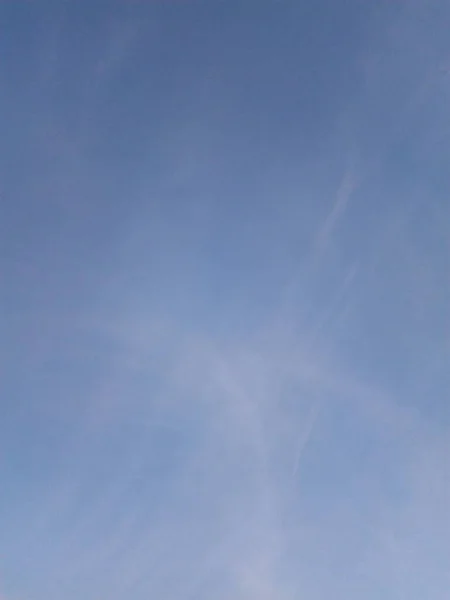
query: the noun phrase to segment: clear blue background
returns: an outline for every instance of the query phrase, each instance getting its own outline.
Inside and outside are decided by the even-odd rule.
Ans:
[[[438,0],[360,2],[356,0],[276,1],[126,0],[114,2],[3,2],[0,7],[0,366],[0,600],[104,599],[243,600],[447,598],[450,581],[450,395],[450,168],[450,5]]]

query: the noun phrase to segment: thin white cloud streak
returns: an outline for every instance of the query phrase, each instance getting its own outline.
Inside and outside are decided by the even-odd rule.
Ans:
[[[310,439],[320,411],[320,408],[317,402],[314,402],[311,407],[305,426],[299,437],[298,447],[294,459],[294,463],[292,471],[292,478],[295,478],[299,469],[302,456],[307,446]]]
[[[341,285],[337,289],[334,295],[331,299],[328,306],[324,311],[312,329],[311,338],[312,340],[324,334],[327,335],[327,331],[339,317],[340,314],[345,311],[346,306],[349,301],[349,296],[352,291],[358,276],[359,270],[359,266],[353,265],[344,276]]]
[[[336,197],[332,207],[328,215],[319,230],[315,243],[316,247],[315,252],[319,256],[323,253],[328,246],[335,230],[339,222],[343,217],[349,204],[351,197],[358,185],[358,179],[352,169],[348,169],[344,175],[336,193]]]

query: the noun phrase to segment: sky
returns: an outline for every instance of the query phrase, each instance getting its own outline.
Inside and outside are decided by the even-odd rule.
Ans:
[[[0,3],[0,452],[0,600],[310,600],[445,599],[450,585],[450,175],[450,3],[438,0],[146,0],[31,2],[24,0]]]

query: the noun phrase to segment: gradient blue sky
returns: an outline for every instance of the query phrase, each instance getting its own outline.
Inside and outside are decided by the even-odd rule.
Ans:
[[[0,4],[1,379],[0,384],[0,600],[304,600],[447,599],[450,586],[450,85],[450,5],[447,1],[275,0],[158,0],[110,2],[16,2]]]

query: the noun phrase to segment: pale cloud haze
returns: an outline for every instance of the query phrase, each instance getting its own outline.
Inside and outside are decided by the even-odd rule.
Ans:
[[[450,586],[450,322],[449,39],[450,4],[438,0],[364,3],[355,0],[211,2],[37,3],[5,2],[0,6],[0,100],[3,114],[0,148],[1,263],[0,512],[0,600],[113,600],[132,599],[198,600],[447,599]]]

